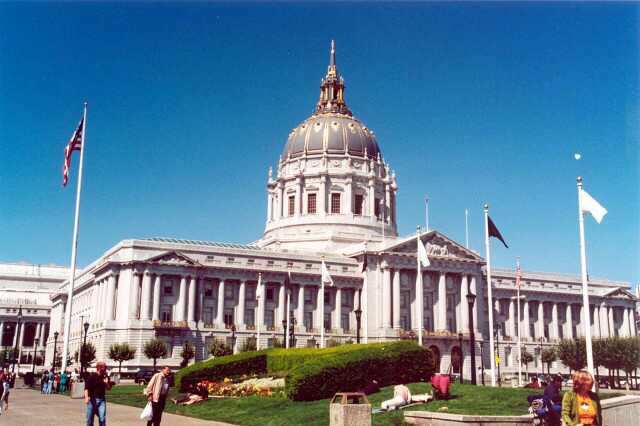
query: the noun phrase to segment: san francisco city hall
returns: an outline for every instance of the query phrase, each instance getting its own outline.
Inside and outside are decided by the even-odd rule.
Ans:
[[[272,346],[276,340],[282,341],[288,300],[296,347],[305,347],[308,341],[320,343],[320,327],[326,328],[326,338],[343,342],[356,340],[356,310],[361,307],[361,337],[367,342],[417,337],[419,315],[423,315],[424,343],[436,353],[441,371],[458,370],[459,352],[463,353],[463,372],[469,377],[469,307],[466,296],[470,292],[478,296],[472,310],[475,331],[477,366],[489,366],[487,292],[484,258],[435,230],[418,234],[427,249],[431,265],[423,271],[423,313],[416,302],[416,234],[400,237],[397,231],[397,177],[383,155],[374,132],[352,114],[345,102],[344,82],[337,70],[333,46],[328,69],[321,83],[319,100],[314,113],[290,132],[275,170],[268,169],[266,226],[262,238],[248,245],[159,238],[123,240],[77,274],[71,316],[70,354],[80,347],[84,321],[89,323],[88,338],[97,348],[97,358],[106,359],[110,344],[127,341],[137,350],[135,359],[124,364],[125,372],[153,364],[140,348],[153,337],[162,337],[171,349],[169,358],[161,361],[177,367],[183,342],[188,340],[196,346],[196,361],[208,357],[207,349],[213,339],[234,339],[236,348],[260,331],[260,347]],[[521,332],[525,348],[535,359],[528,369],[539,370],[540,349],[562,338],[579,337],[583,322],[580,277],[522,271]],[[636,300],[629,283],[590,279],[591,329],[595,337],[637,335]],[[499,337],[502,372],[516,371],[516,328],[515,271],[493,270],[495,322],[500,325]],[[55,330],[59,332],[57,352],[61,352],[68,284],[66,280],[53,296],[45,365],[52,363]],[[320,305],[321,262],[326,262],[335,285],[325,287],[323,316]],[[566,369],[557,361],[551,371],[562,371]],[[258,281],[265,287],[258,293]]]

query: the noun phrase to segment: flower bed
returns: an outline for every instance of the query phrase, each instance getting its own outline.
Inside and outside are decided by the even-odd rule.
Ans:
[[[226,378],[222,381],[212,381],[204,380],[198,383],[200,385],[205,385],[210,396],[227,397],[241,397],[254,395],[268,397],[273,395],[273,389],[269,386],[261,383],[265,383],[264,379],[252,379],[238,383],[234,383],[230,378]]]

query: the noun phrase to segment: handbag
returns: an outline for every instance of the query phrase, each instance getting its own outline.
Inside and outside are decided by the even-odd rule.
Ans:
[[[148,421],[152,420],[153,414],[151,401],[149,401],[141,412],[140,417],[141,420]]]

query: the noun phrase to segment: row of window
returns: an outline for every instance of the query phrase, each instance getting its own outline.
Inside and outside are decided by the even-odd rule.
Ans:
[[[335,214],[341,214],[341,193],[332,193],[330,199],[330,213]],[[364,197],[361,193],[354,196],[354,202],[353,213],[356,215],[364,215]],[[311,193],[307,195],[307,214],[317,214],[317,193]],[[385,217],[388,216],[380,198],[376,198],[374,205],[374,214],[378,219],[382,219],[381,212],[385,210]],[[288,196],[288,216],[294,216],[296,207],[295,195]]]

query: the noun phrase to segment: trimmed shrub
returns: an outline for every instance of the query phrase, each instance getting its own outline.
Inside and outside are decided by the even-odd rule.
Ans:
[[[231,356],[216,357],[205,361],[195,363],[178,371],[175,378],[176,387],[183,392],[189,391],[190,387],[203,380],[210,380],[214,381],[246,375],[251,375],[255,374],[259,375],[267,373],[267,354],[263,351],[258,352],[247,352]]]
[[[338,392],[356,391],[375,379],[381,387],[401,383],[408,383],[427,380],[434,371],[434,360],[430,351],[412,342],[396,342],[385,344],[363,345],[344,345],[351,350],[336,351],[332,356],[313,357],[298,367],[290,371],[285,383],[285,391],[288,398],[299,401],[309,401],[327,398]]]
[[[224,340],[220,339],[215,339],[209,346],[208,350],[211,355],[215,357],[220,357],[234,354],[233,353],[233,350]]]

